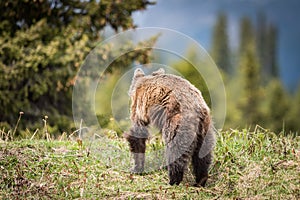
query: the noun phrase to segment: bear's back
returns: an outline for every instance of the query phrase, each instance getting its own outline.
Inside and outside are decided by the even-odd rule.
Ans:
[[[205,109],[209,110],[200,92],[196,87],[186,80],[178,76],[169,74],[161,74],[157,75],[149,75],[144,77],[140,79],[136,87],[140,93],[143,93],[143,101],[148,101],[152,99],[157,105],[160,102],[154,101],[157,97],[167,95],[172,96],[173,101],[175,101],[182,105],[182,109],[190,109],[192,108],[197,110],[201,109]],[[161,99],[156,99],[159,101]],[[153,103],[147,102],[151,104]]]

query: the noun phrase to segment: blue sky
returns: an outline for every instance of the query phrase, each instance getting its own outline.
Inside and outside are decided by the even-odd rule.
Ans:
[[[238,44],[238,37],[239,21],[241,17],[246,16],[252,18],[255,23],[257,13],[264,12],[268,21],[276,25],[279,29],[278,52],[278,60],[280,68],[280,75],[286,87],[290,89],[295,89],[300,83],[300,0],[157,0],[157,4],[150,7],[145,11],[134,13],[134,19],[138,27],[158,27],[174,29],[183,33],[191,37],[197,41],[208,50],[210,46],[212,29],[217,15],[220,11],[226,13],[228,17],[228,32],[230,44],[232,48],[236,48]]]

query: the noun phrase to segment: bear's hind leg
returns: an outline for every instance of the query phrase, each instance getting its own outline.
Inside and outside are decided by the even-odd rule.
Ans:
[[[215,144],[215,130],[213,126],[209,124],[208,130],[203,139],[202,134],[198,134],[198,137],[196,143],[196,148],[195,148],[192,156],[192,160],[193,170],[196,181],[195,187],[196,186],[200,186],[204,187],[208,178],[208,173],[213,157],[213,152],[212,154]]]
[[[169,184],[171,185],[175,185],[173,184],[179,185],[180,183],[183,179],[184,172],[187,167],[188,162],[191,148],[188,146],[190,146],[191,142],[186,142],[190,145],[184,144],[186,143],[180,141],[184,141],[184,138],[180,138],[177,136],[173,138],[173,140],[167,145],[166,152],[166,158],[169,176]]]
[[[187,166],[187,159],[184,159],[185,156],[182,156],[174,162],[169,164],[168,166],[169,180],[169,184],[171,185],[175,185],[173,184],[179,185],[180,183],[183,179],[184,172]]]
[[[178,121],[178,118],[176,118],[170,123],[172,126],[165,128],[163,131],[164,140],[166,144],[166,158],[169,176],[169,185],[175,185],[173,184],[179,185],[183,178],[184,173],[187,167],[190,157],[191,157],[194,144],[195,136],[194,132],[195,132],[193,124],[190,123],[186,123],[182,125],[178,125],[178,122],[176,124],[176,120]],[[185,121],[189,122],[189,120]]]
[[[193,171],[195,176],[196,182],[195,186],[200,186],[204,187],[208,178],[208,173],[212,158],[212,153],[210,152],[205,156],[201,158],[200,159],[199,152],[197,151],[193,153],[192,159]]]

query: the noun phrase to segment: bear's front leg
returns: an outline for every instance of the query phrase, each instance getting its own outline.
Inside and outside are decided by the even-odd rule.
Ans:
[[[125,133],[124,135],[127,140],[129,143],[130,151],[132,152],[134,160],[134,166],[132,170],[130,170],[134,173],[141,173],[144,171],[145,155],[146,145],[146,141],[148,137],[148,131],[146,127],[144,126],[139,125],[135,125],[130,129],[129,133]]]
[[[144,170],[145,157],[145,153],[135,153],[133,152],[134,163],[134,167],[131,170],[132,173],[136,173],[138,174],[143,172]]]

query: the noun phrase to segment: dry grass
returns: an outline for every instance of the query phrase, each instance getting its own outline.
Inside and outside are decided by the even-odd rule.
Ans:
[[[215,154],[215,160],[212,167],[207,187],[203,188],[190,187],[193,183],[193,178],[189,170],[182,184],[178,186],[169,186],[167,172],[163,170],[152,171],[142,175],[134,175],[127,172],[130,162],[127,144],[123,139],[113,136],[98,139],[91,143],[87,140],[79,141],[67,139],[46,141],[47,140],[30,140],[8,141],[0,140],[0,199],[138,199],[274,199],[300,199],[300,141],[299,137],[283,136],[278,136],[268,131],[258,130],[254,132],[233,130],[219,133]],[[147,152],[151,157],[151,151],[163,148],[160,141],[151,141]]]

